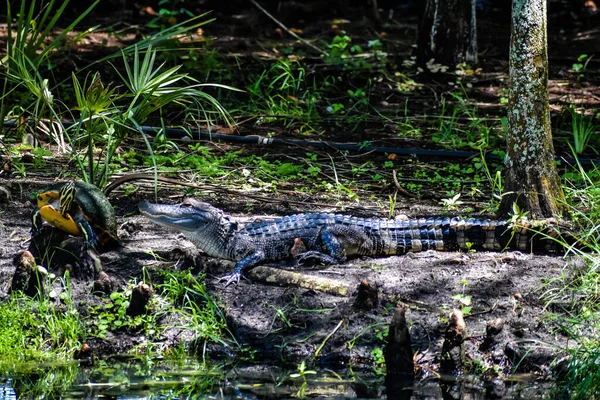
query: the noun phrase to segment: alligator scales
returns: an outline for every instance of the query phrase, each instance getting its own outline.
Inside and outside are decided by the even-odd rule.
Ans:
[[[297,256],[300,260],[316,259],[327,264],[341,264],[350,256],[382,256],[429,250],[450,250],[467,249],[502,250],[507,248],[527,250],[535,246],[539,250],[553,251],[553,240],[531,240],[532,231],[524,228],[519,230],[512,229],[506,221],[451,218],[425,218],[402,220],[393,220],[324,213],[309,213],[292,215],[265,221],[251,223],[244,226],[239,225],[222,211],[208,204],[187,198],[183,203],[175,205],[157,204],[142,202],[139,206],[141,213],[154,222],[183,232],[188,239],[210,256],[237,262],[233,274],[221,278],[229,283],[237,282],[243,273],[262,263],[289,259]],[[296,256],[293,250],[299,245],[303,250]]]

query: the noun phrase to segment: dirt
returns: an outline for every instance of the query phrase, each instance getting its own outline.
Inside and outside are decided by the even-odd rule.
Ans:
[[[121,247],[100,254],[103,271],[117,282],[117,291],[133,280],[141,281],[145,267],[151,279],[161,269],[176,270],[192,268],[195,273],[205,271],[208,293],[220,300],[231,332],[241,346],[253,353],[254,360],[266,363],[295,363],[313,358],[317,349],[323,345],[316,359],[319,365],[331,368],[351,367],[372,370],[377,359],[371,352],[385,345],[379,335],[389,325],[395,306],[406,309],[419,379],[434,376],[439,372],[440,354],[450,313],[462,305],[457,298],[472,297],[472,309],[465,316],[467,338],[464,344],[468,360],[479,360],[482,370],[490,371],[494,365],[499,373],[531,373],[538,377],[551,376],[550,365],[567,346],[567,337],[557,333],[557,327],[546,318],[547,307],[543,298],[545,279],[561,276],[568,262],[560,255],[525,254],[517,251],[499,252],[426,252],[379,258],[357,258],[340,265],[317,267],[296,265],[292,262],[282,262],[271,266],[334,280],[352,289],[345,297],[294,286],[280,286],[244,279],[237,285],[225,286],[218,278],[232,271],[233,263],[208,257],[180,235],[152,224],[135,211],[137,202],[142,198],[153,199],[146,185],[133,197],[125,197],[117,190],[111,199],[117,211]],[[0,252],[0,292],[6,297],[15,269],[15,258],[29,246],[31,205],[27,195],[43,186],[23,186],[23,191],[13,190],[11,199],[0,204],[2,213],[0,231],[4,244]],[[88,342],[92,352],[100,357],[144,348],[151,341],[142,334],[118,331],[109,333],[105,339],[90,338]],[[102,296],[92,293],[94,273],[72,271],[71,290],[74,302],[82,308],[103,302]],[[260,203],[256,203],[252,214],[237,212],[242,198],[224,194],[208,199],[243,222],[274,213],[262,213]],[[160,321],[169,327],[154,345],[172,349],[181,342],[193,344],[194,333],[176,327],[176,316]],[[358,285],[364,281],[377,288],[378,301],[373,309],[363,310],[355,307]],[[208,354],[216,358],[229,356],[235,348],[209,343]],[[491,323],[503,325],[488,348],[481,350],[486,338],[486,326]],[[168,193],[162,189],[160,201],[173,202],[174,192],[170,189]],[[56,302],[60,302],[58,294],[65,289],[58,280],[53,287]],[[277,214],[305,211],[299,206]],[[406,203],[398,205],[398,210],[409,209]],[[11,188],[20,186],[13,182]]]

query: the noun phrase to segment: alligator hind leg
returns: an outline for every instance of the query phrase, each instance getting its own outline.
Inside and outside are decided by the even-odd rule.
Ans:
[[[302,253],[298,256],[299,261],[304,261],[310,259],[316,259],[327,265],[332,264],[340,264],[346,261],[346,252],[344,248],[330,228],[324,226],[319,235],[319,239],[323,248],[324,248],[325,252],[313,250]]]

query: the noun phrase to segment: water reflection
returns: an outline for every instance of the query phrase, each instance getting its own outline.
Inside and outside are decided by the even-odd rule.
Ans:
[[[93,366],[84,366],[77,363],[47,364],[30,364],[0,368],[0,400],[56,398],[67,399],[96,398],[127,399],[189,399],[264,399],[312,398],[359,399],[378,398],[399,399],[416,399],[468,398],[477,399],[489,398],[489,391],[481,381],[474,378],[464,377],[459,391],[448,397],[441,388],[439,379],[419,380],[413,384],[410,380],[387,381],[387,388],[382,376],[376,374],[374,370],[365,371],[353,370],[335,371],[328,369],[317,369],[315,374],[298,377],[291,365],[289,369],[260,365],[234,365],[230,364],[212,365],[193,359],[173,361],[165,360],[132,360],[106,360],[96,361]],[[520,380],[507,383],[502,399],[520,398],[535,399],[548,395],[550,383],[546,382]]]

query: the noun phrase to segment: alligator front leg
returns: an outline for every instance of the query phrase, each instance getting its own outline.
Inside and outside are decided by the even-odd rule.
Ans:
[[[226,281],[225,286],[227,286],[234,282],[237,284],[244,273],[261,263],[265,258],[265,254],[263,250],[259,250],[244,258],[237,263],[232,274],[226,275],[220,278],[218,282]]]

